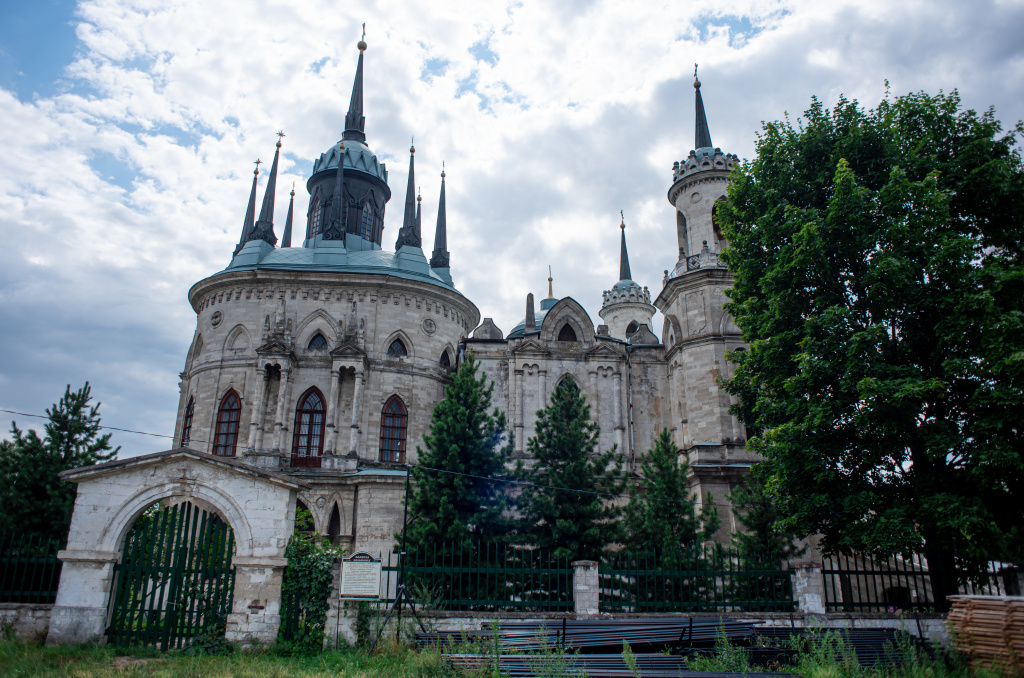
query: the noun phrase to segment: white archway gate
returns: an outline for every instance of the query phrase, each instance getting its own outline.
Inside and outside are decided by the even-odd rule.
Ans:
[[[143,511],[157,502],[172,503],[186,501],[213,511],[232,527],[235,541],[235,573],[234,592],[226,630],[227,640],[271,642],[276,638],[280,622],[281,579],[286,562],[284,551],[293,527],[297,491],[308,486],[281,473],[260,469],[238,461],[183,448],[66,471],[61,477],[79,486],[66,549],[57,555],[64,562],[57,598],[52,613],[47,643],[102,641],[111,610],[111,595],[114,566],[122,556],[125,537]]]

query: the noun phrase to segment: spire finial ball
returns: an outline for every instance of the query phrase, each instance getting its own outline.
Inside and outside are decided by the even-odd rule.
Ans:
[[[696,78],[693,84],[693,85],[695,89],[699,89],[701,86],[701,82],[697,79]]]
[[[361,40],[357,43],[357,48],[358,48],[360,52],[365,52],[367,48],[367,44],[365,41]]]

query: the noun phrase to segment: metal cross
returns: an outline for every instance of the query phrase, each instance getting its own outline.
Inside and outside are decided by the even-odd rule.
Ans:
[[[256,165],[255,173],[258,174],[259,169],[259,165],[263,163],[262,162],[260,159],[257,159],[254,164]]]
[[[282,131],[279,131],[279,132],[275,134],[279,137],[279,141],[284,137],[287,135]]]

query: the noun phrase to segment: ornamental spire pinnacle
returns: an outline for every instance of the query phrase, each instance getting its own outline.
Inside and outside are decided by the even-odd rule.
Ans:
[[[350,101],[350,105],[345,118],[345,127],[343,139],[365,142],[365,118],[363,114],[363,57],[367,46],[365,40],[365,24],[363,24],[363,38],[358,42],[359,56]]]
[[[414,162],[415,146],[410,146],[410,159],[403,225],[399,231],[395,247],[397,252],[402,246],[421,247],[422,243],[421,235],[418,226],[415,187],[415,177]]]
[[[345,144],[343,139],[339,144],[339,158],[335,184],[331,200],[331,208],[329,220],[322,232],[324,240],[339,241],[344,241],[345,235],[345,223],[348,211],[345,197],[344,178]]]
[[[286,218],[285,228],[282,236],[281,245],[282,248],[291,248],[291,242],[293,222],[294,200],[295,193],[293,181],[293,186],[290,195],[290,200]]]
[[[250,239],[250,235],[254,227],[256,192],[259,171],[258,167],[261,162],[258,158],[255,162],[256,167],[254,171],[253,182],[247,208],[246,214],[244,219],[242,233],[238,244],[235,249],[234,256],[243,248],[246,242]]]
[[[278,132],[275,154],[270,173],[265,189],[265,194],[259,217],[248,239],[252,240],[261,239],[273,245],[278,241],[273,231],[273,219],[275,203],[276,183],[280,151],[282,144],[281,139],[286,135],[282,132]]]
[[[696,121],[695,138],[695,149],[708,148],[713,148],[703,102],[700,90],[701,83],[697,77],[697,64],[695,64],[694,80],[695,96]]]
[[[440,194],[434,242],[434,247],[431,258],[429,263],[431,268],[450,268],[450,254],[447,249],[446,224],[445,171],[442,168]]]
[[[548,293],[548,299],[554,298],[553,295],[553,285],[552,287],[553,279],[551,270],[551,266],[549,265],[548,288],[549,286]]]
[[[620,210],[621,221],[620,225],[621,231],[620,258],[620,276],[619,280],[632,280],[628,257],[625,235],[624,212]]]

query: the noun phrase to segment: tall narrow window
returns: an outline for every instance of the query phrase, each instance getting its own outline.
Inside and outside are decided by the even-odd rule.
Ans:
[[[359,235],[363,238],[369,240],[373,240],[374,232],[374,215],[372,203],[368,202],[363,206],[360,225],[360,231]]]
[[[306,349],[313,350],[326,350],[328,347],[327,341],[321,333],[316,333],[310,340]]]
[[[180,443],[179,447],[189,447],[191,431],[194,412],[194,398],[191,395],[186,406],[183,420]]]
[[[324,400],[322,394],[315,387],[308,390],[300,400],[296,410],[292,456],[292,467],[320,467],[324,441]]]
[[[404,403],[398,396],[392,396],[385,404],[382,412],[381,423],[380,448],[380,460],[391,462],[404,462],[405,458],[406,437],[408,416]]]
[[[322,207],[319,197],[314,200],[310,214],[309,228],[307,230],[307,239],[311,239],[317,235],[319,231],[321,223]]]
[[[228,391],[222,399],[218,412],[215,434],[214,454],[219,456],[234,457],[236,452],[241,406],[240,400],[234,389]]]
[[[328,524],[327,536],[334,538],[341,536],[341,518],[338,503],[335,501]]]
[[[557,341],[562,342],[574,342],[578,341],[576,333],[569,323],[565,323],[561,329],[557,337]]]
[[[449,354],[446,349],[441,355],[439,362],[441,368],[446,371],[451,371],[451,360]]]
[[[395,339],[390,345],[387,354],[391,357],[403,357],[409,355],[403,342],[399,339]]]

